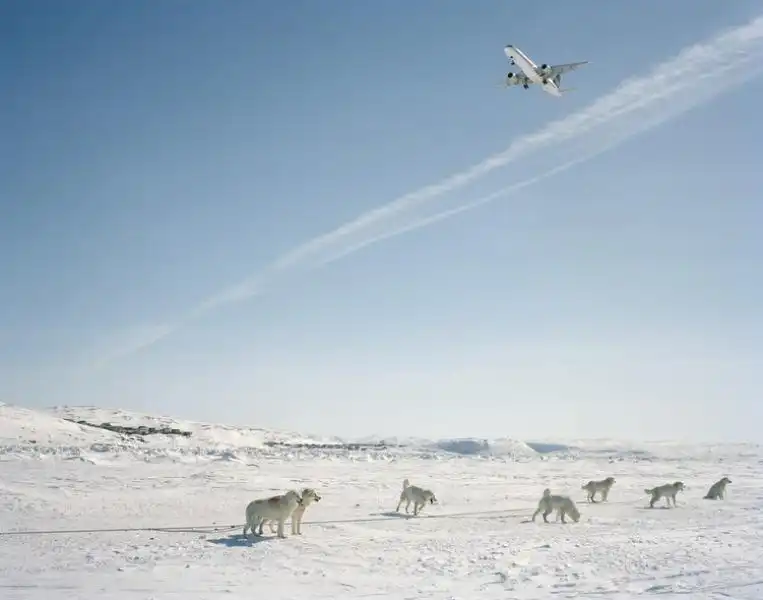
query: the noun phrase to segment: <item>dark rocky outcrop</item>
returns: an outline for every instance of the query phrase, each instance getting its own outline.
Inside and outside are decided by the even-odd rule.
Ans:
[[[78,420],[65,418],[65,420],[82,425],[106,430],[125,435],[143,436],[155,434],[183,436],[184,437],[191,437],[192,432],[188,431],[184,431],[176,428],[162,427],[115,425],[107,422],[99,424],[90,423],[84,420]]]
[[[314,449],[337,450],[357,451],[366,450],[383,450],[390,447],[384,442],[370,443],[329,443],[307,442],[289,442],[267,441],[263,443],[269,447],[301,449]]]

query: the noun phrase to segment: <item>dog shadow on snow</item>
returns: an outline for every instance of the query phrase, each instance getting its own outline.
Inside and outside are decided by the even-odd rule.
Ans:
[[[226,537],[208,539],[207,542],[232,548],[237,547],[250,547],[261,543],[280,539],[276,536],[261,536],[252,538],[239,533]]]
[[[405,519],[409,519],[415,516],[412,514],[401,513],[394,511],[385,511],[387,512],[371,513],[371,516],[379,516],[396,518]]]

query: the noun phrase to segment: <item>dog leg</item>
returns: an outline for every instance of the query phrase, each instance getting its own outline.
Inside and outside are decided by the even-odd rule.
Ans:
[[[565,510],[561,508],[558,514],[561,518],[561,520],[562,524],[566,524],[565,515]]]
[[[542,514],[544,521],[544,522],[548,523],[548,519],[547,518],[551,511],[551,510],[546,509],[548,510],[544,510],[544,511]]]
[[[301,522],[302,514],[292,513],[292,534],[297,535],[301,535]]]
[[[284,531],[285,519],[281,518],[279,518],[278,523],[278,532],[277,534],[279,538],[284,538],[286,537]]]

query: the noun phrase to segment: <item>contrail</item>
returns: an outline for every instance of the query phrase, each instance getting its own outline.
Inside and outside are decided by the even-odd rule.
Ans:
[[[615,89],[578,112],[553,122],[535,133],[517,138],[503,151],[443,180],[402,196],[298,247],[279,258],[260,274],[204,301],[171,326],[161,326],[169,333],[184,323],[222,305],[241,301],[262,293],[271,278],[287,271],[334,262],[372,244],[430,224],[484,204],[534,184],[604,152],[643,132],[653,128],[740,85],[759,74],[763,68],[763,15],[742,26],[722,32],[709,40],[686,48],[645,75],[626,80]],[[398,219],[446,194],[475,181],[493,171],[544,150],[555,148],[569,142],[578,144],[575,156],[531,178],[511,185],[479,199],[426,217],[410,217],[401,224]],[[142,347],[152,345],[162,337],[151,336]],[[130,353],[141,349],[132,344]]]

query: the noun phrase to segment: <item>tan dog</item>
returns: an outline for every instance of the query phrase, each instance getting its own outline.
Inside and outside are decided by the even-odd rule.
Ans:
[[[612,486],[616,482],[615,478],[610,476],[603,480],[597,481],[591,480],[580,488],[587,491],[587,497],[588,501],[594,503],[596,502],[595,497],[596,493],[599,492],[603,501],[607,501],[609,492]]]
[[[304,488],[301,497],[301,502],[291,515],[292,535],[301,535],[301,525],[305,510],[308,506],[314,502],[318,503],[321,499],[321,497],[313,488]],[[272,534],[276,531],[274,522],[270,520],[269,525]],[[269,520],[265,519],[260,524],[259,534],[262,534],[264,523]]]
[[[725,495],[725,491],[727,484],[732,483],[730,479],[724,476],[723,478],[712,485],[709,489],[704,499],[709,499],[713,500],[720,499],[724,499]]]
[[[674,508],[676,505],[676,496],[679,491],[683,491],[685,488],[684,483],[680,481],[675,482],[670,484],[666,484],[649,489],[644,489],[645,493],[651,495],[649,507],[654,509],[654,504],[661,498],[665,498],[669,508],[670,505],[670,499],[672,498]]]
[[[557,518],[561,517],[562,523],[566,523],[565,519],[565,515],[569,515],[577,523],[581,516],[574,502],[569,497],[560,495],[552,495],[550,489],[546,488],[535,512],[533,513],[532,520],[534,522],[537,515],[541,512],[545,523],[548,523],[548,515],[555,510],[557,511]]]
[[[301,497],[296,491],[292,490],[284,494],[264,499],[259,499],[251,501],[246,508],[246,523],[243,529],[243,535],[247,536],[247,530],[250,529],[253,537],[256,535],[262,535],[262,523],[266,520],[278,520],[278,537],[284,538],[284,523],[301,503]],[[259,533],[257,530],[259,525]]]

